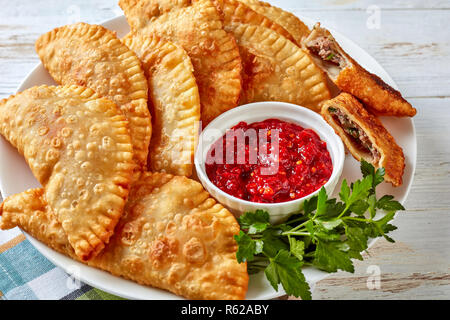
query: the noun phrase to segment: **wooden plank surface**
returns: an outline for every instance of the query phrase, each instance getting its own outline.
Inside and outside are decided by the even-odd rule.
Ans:
[[[369,249],[364,261],[355,261],[355,274],[339,272],[318,283],[313,294],[313,299],[450,299],[450,293],[450,218],[450,108],[450,98],[419,98],[410,100],[418,109],[419,114],[415,120],[417,134],[418,154],[416,172],[413,186],[405,205],[407,211],[399,213],[393,223],[399,228],[391,234],[397,242],[392,244],[380,239]],[[380,272],[380,289],[368,289],[367,281],[377,267]]]
[[[379,29],[368,29],[367,24],[371,14],[363,10],[351,10],[345,9],[348,5],[332,4],[336,1],[301,1],[302,6],[307,6],[307,9],[294,7],[293,12],[317,20],[349,37],[379,61],[396,82],[406,97],[441,97],[450,96],[450,63],[446,60],[450,55],[450,46],[447,23],[450,19],[450,10],[436,10],[437,4],[433,9],[393,10],[384,9],[384,5],[391,5],[391,1],[378,1],[377,5],[381,8]],[[0,98],[5,97],[12,93],[23,78],[38,60],[34,50],[34,42],[40,34],[60,25],[76,21],[95,23],[122,14],[115,1],[78,1],[76,5],[69,1],[31,1],[31,8],[22,4],[30,1],[21,0],[13,2],[18,4],[18,9],[15,5],[7,6],[0,14],[0,74],[5,75],[0,83]],[[42,15],[37,15],[33,8],[41,8]],[[359,4],[357,8],[368,8],[367,4]],[[319,9],[328,3],[329,10]],[[351,1],[352,6],[356,6],[360,1]],[[280,6],[283,0],[272,1]],[[416,1],[417,5],[424,1]]]
[[[380,240],[369,250],[365,261],[356,263],[355,274],[340,272],[318,283],[313,295],[313,299],[450,299],[450,232],[450,116],[450,64],[447,60],[450,55],[450,32],[447,24],[450,19],[450,1],[352,0],[320,0],[310,1],[288,0],[269,0],[272,4],[288,8],[296,14],[312,18],[342,33],[354,41],[378,60],[397,83],[403,93],[419,111],[415,121],[418,144],[418,155],[415,179],[410,195],[406,203],[407,211],[399,215],[395,222],[399,229],[392,234],[397,241],[394,245]],[[22,80],[38,61],[34,48],[34,42],[40,34],[58,26],[78,21],[97,23],[121,14],[116,0],[87,0],[71,1],[41,0],[1,1],[0,23],[0,98],[4,98],[13,93]],[[374,285],[378,270],[380,279],[379,286]]]

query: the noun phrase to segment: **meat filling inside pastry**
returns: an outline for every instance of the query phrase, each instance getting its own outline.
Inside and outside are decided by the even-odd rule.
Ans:
[[[371,163],[377,168],[385,167],[385,180],[392,183],[395,187],[402,185],[402,178],[405,164],[405,160],[402,148],[398,146],[395,140],[385,128],[379,119],[373,115],[369,113],[357,99],[348,93],[341,93],[339,96],[326,102],[322,108],[321,113],[323,117],[333,128],[340,137],[355,159],[359,161],[363,159]]]
[[[351,94],[361,100],[364,104],[373,114],[391,116],[408,116],[413,117],[416,113],[416,109],[402,97],[401,93],[394,89],[377,76],[369,72],[362,67],[343,50],[330,32],[316,24],[314,28],[308,37],[303,38],[302,47],[308,51],[318,66],[323,69],[340,90]]]
[[[342,128],[348,137],[354,144],[361,151],[366,153],[371,156],[374,164],[378,164],[380,158],[380,154],[374,146],[365,132],[360,126],[349,118],[342,110],[332,107],[328,107],[328,113],[332,114],[333,118]]]

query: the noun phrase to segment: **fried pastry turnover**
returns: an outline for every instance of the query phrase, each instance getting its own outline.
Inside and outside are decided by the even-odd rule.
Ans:
[[[258,13],[268,18],[283,27],[291,36],[296,44],[300,45],[303,37],[307,36],[310,32],[309,28],[296,16],[293,14],[271,5],[269,3],[257,0],[238,0],[248,6],[253,10]]]
[[[147,10],[145,15],[130,4],[130,0],[120,0],[119,4],[124,11],[133,33],[147,35],[154,34],[164,39],[180,45],[188,54],[192,62],[200,96],[201,106],[201,117],[204,126],[220,114],[237,106],[241,90],[241,72],[242,66],[238,48],[233,37],[224,31],[220,16],[214,4],[208,0],[198,0],[192,3],[183,4],[176,1],[172,3],[162,0],[144,0],[132,1],[138,7],[148,7],[152,3],[161,9],[155,10]]]
[[[192,176],[194,151],[198,133],[198,124],[200,120],[200,98],[190,59],[185,50],[175,44],[155,36],[134,35],[130,33],[122,41],[132,50],[136,53],[142,62],[149,83],[149,97],[153,118],[153,132],[150,145],[148,166],[150,171],[171,173],[177,175]]]
[[[385,128],[379,119],[368,112],[356,98],[347,93],[341,93],[340,95],[324,104],[321,112],[324,119],[333,127],[355,159],[359,161],[363,159],[372,164],[377,168],[385,167],[385,180],[389,182],[394,186],[401,186],[405,163],[405,159],[402,148],[397,144],[395,140]]]
[[[321,66],[335,84],[343,91],[351,94],[363,102],[365,106],[373,113],[377,115],[394,116],[406,116],[413,117],[416,113],[416,109],[402,97],[401,93],[394,89],[377,76],[369,72],[362,67],[343,50],[329,31],[316,24],[309,36],[305,38],[302,42],[303,47],[307,49],[320,67]]]
[[[101,96],[107,97],[117,104],[129,122],[129,128],[133,146],[134,159],[139,169],[145,167],[148,154],[148,148],[152,130],[150,113],[147,104],[147,95],[148,91],[147,82],[138,57],[130,50],[116,37],[115,33],[101,26],[82,23],[77,23],[55,29],[41,36],[35,43],[36,50],[44,66],[57,83],[64,85],[74,84],[91,88]]]
[[[105,98],[100,98],[92,89],[76,86],[44,86],[28,89],[0,102],[0,133],[24,156],[34,175],[44,188],[43,194],[67,236],[68,242],[73,248],[75,254],[84,261],[99,253],[108,241],[122,213],[128,195],[133,168],[131,139],[128,130],[128,123],[115,103]]]
[[[289,40],[295,43],[295,40],[289,32],[277,23],[271,20],[265,16],[253,10],[248,6],[241,2],[237,0],[215,0],[216,5],[223,19],[225,26],[234,23],[241,23],[255,25],[265,27],[271,29],[275,31]]]
[[[240,231],[239,226],[233,215],[221,205],[215,202],[198,182],[182,177],[159,173],[144,173],[133,186],[123,215],[110,242],[98,256],[85,263],[89,265],[142,284],[164,289],[190,299],[244,299],[248,286],[248,276],[245,263],[239,264],[236,259],[237,244],[232,237]],[[70,257],[77,259],[61,225],[44,199],[42,189],[33,189],[22,193],[8,197],[0,207],[1,220],[0,228],[7,229],[17,226],[48,246]]]
[[[243,85],[240,104],[262,101],[279,101],[291,103],[306,107],[319,113],[323,103],[331,97],[325,74],[302,49],[272,29],[251,24],[236,22],[231,22],[225,25],[225,29],[234,35],[238,44],[243,64]]]

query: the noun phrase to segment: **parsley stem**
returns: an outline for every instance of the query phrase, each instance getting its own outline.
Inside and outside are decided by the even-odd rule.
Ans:
[[[280,235],[287,235],[304,236],[308,236],[312,235],[308,232],[292,231],[286,231],[288,232],[284,232]]]
[[[349,217],[351,216],[347,217],[345,217],[341,219],[351,220],[363,222],[368,222],[368,220],[366,219],[354,217]]]
[[[289,231],[282,233],[284,235],[287,233],[291,232],[296,231],[305,225],[310,221],[308,220],[303,223],[293,228]]]
[[[351,205],[347,205],[340,215],[336,218],[339,219],[348,211],[348,210],[350,206]]]

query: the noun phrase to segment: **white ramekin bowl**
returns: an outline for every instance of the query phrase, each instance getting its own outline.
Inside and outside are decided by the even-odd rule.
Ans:
[[[342,172],[345,155],[343,144],[341,140],[335,133],[333,129],[324,121],[320,115],[306,108],[296,105],[279,102],[257,102],[238,107],[224,113],[212,121],[201,133],[194,160],[198,178],[207,191],[218,201],[229,209],[234,214],[238,216],[247,211],[254,211],[258,209],[266,210],[270,215],[272,223],[277,223],[286,219],[292,214],[298,212],[302,209],[304,201],[317,194],[318,190],[302,198],[280,203],[257,203],[244,200],[235,197],[221,190],[210,181],[206,173],[205,166],[206,158],[207,154],[213,143],[223,136],[226,131],[242,121],[248,124],[261,121],[272,118],[298,124],[304,128],[311,128],[325,141],[332,160],[333,168],[332,174],[329,180],[324,186],[328,194],[332,193],[337,183]]]

